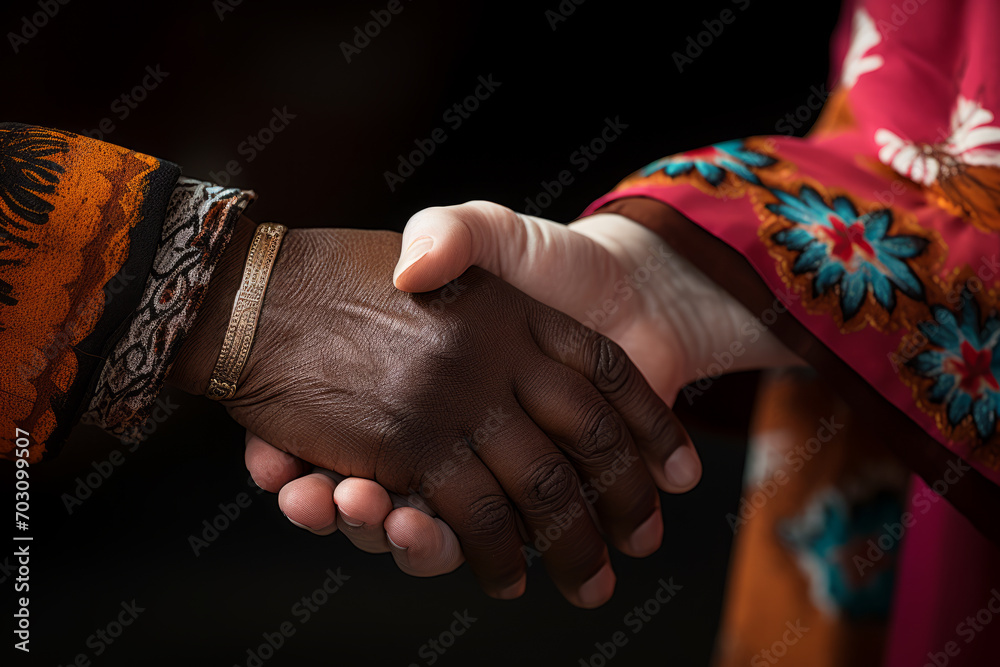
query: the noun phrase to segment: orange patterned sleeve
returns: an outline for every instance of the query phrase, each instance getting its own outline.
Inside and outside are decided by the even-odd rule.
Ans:
[[[180,174],[177,166],[146,155],[70,133],[19,124],[0,124],[0,390],[0,457],[12,458],[16,429],[30,434],[30,461],[35,461],[62,439],[82,410],[89,386],[118,333],[137,305],[155,256],[167,203]]]

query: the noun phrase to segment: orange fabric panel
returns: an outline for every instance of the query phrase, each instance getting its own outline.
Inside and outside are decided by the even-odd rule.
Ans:
[[[892,549],[860,572],[854,557],[867,558],[870,539],[880,539],[882,525],[858,526],[836,550],[835,562],[806,559],[782,537],[790,522],[810,525],[820,535],[830,529],[823,514],[806,511],[815,499],[832,493],[843,498],[848,506],[862,505],[873,492],[889,490],[902,494],[907,477],[886,448],[853,415],[850,409],[821,380],[793,373],[766,378],[759,391],[752,430],[752,445],[747,482],[737,519],[730,519],[737,531],[724,611],[713,667],[780,664],[789,666],[832,667],[842,665],[877,667],[881,662],[888,624],[881,614],[856,619],[841,605],[846,601],[829,597],[826,584],[834,569],[842,571],[855,593],[872,584],[879,572],[895,568],[896,551]]]
[[[56,425],[54,406],[58,406],[78,373],[75,346],[93,331],[105,308],[103,288],[128,259],[130,233],[141,218],[143,202],[148,189],[148,177],[161,164],[154,158],[81,136],[35,127],[0,129],[7,182],[3,186],[9,196],[0,198],[1,225],[19,240],[5,243],[0,252],[0,279],[11,286],[9,298],[17,302],[0,304],[0,457],[12,458],[15,427],[31,432],[30,462],[39,460]],[[10,182],[18,179],[23,189],[11,193]],[[25,204],[34,211],[35,221],[23,211]]]

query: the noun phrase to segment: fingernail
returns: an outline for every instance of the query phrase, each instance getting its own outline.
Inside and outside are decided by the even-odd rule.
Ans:
[[[701,464],[692,446],[686,445],[678,448],[667,460],[664,467],[664,471],[667,482],[678,489],[685,490],[691,487],[699,480],[701,473]]]
[[[299,528],[313,533],[319,535],[327,535],[337,530],[336,523],[330,525],[320,529],[315,529],[290,519],[288,519],[290,523]]]
[[[610,564],[605,564],[598,573],[582,585],[578,591],[577,597],[581,605],[586,608],[593,608],[601,605],[607,601],[611,596],[613,592],[616,580]]]
[[[407,551],[407,547],[400,546],[394,542],[391,538],[387,532],[386,534],[386,538],[390,546],[399,551],[403,552]]]
[[[340,513],[340,517],[348,527],[356,528],[360,527],[364,525],[364,521],[359,521],[350,517],[341,511]]]
[[[515,599],[523,595],[526,588],[526,575],[522,575],[518,582],[501,590],[497,594],[497,598],[506,600]]]
[[[628,539],[628,546],[632,555],[643,556],[649,555],[659,547],[662,539],[663,531],[663,521],[659,511],[656,512],[638,527]]]
[[[398,262],[395,272],[397,278],[401,275],[428,252],[432,249],[434,242],[433,238],[428,236],[421,236],[414,240],[410,245],[403,253]]]

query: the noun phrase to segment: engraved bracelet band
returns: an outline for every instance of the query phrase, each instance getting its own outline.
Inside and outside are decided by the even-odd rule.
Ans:
[[[222,347],[210,380],[206,396],[215,400],[227,400],[235,395],[238,381],[248,357],[253,341],[257,323],[272,268],[287,227],[276,223],[263,223],[258,225],[248,253],[240,286],[236,296]]]

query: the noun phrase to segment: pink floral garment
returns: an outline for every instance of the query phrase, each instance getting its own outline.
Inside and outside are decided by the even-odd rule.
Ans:
[[[728,141],[658,160],[634,174],[588,208],[588,214],[614,200],[639,196],[664,202],[742,254],[803,326],[928,434],[994,484],[1000,481],[1000,174],[1000,3],[995,0],[849,0],[833,42],[834,90],[817,127],[807,138],[765,137]],[[1000,655],[1000,618],[969,637],[964,620],[987,606],[1000,562],[998,550],[943,501],[913,527],[905,543],[887,665],[981,664],[979,656]]]

